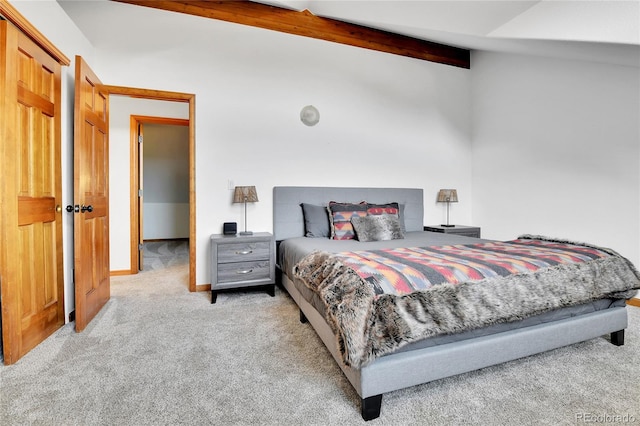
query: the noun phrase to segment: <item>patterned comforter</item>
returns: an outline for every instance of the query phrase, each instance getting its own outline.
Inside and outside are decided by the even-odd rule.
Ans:
[[[544,268],[564,264],[574,264],[611,256],[606,252],[597,248],[559,242],[525,239],[518,239],[513,241],[503,242],[491,242],[468,245],[458,245],[386,249],[367,251],[342,252],[337,254],[345,264],[353,268],[360,277],[372,286],[376,295],[387,294],[403,295],[416,291],[429,289],[434,285],[445,283],[454,284],[522,273],[528,273]]]
[[[336,335],[338,348],[346,365],[358,368],[411,342],[443,334],[457,333],[498,323],[514,321],[555,309],[586,303],[603,298],[626,299],[634,296],[640,287],[640,274],[628,260],[611,250],[580,243],[529,236],[522,236],[516,241],[434,247],[406,248],[342,253],[314,252],[302,259],[294,268],[294,276],[319,296],[325,308],[327,322]]]

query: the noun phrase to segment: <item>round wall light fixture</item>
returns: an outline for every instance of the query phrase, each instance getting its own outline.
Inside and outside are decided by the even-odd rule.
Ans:
[[[319,111],[315,107],[311,105],[306,105],[308,106],[303,107],[300,113],[300,118],[303,123],[308,126],[312,126],[316,125],[319,121],[320,116]]]

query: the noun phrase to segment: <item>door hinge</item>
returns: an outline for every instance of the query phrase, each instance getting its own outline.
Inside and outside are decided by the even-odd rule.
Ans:
[[[138,246],[138,250],[140,251],[144,250],[144,246],[143,244],[139,244]]]
[[[143,143],[143,135],[139,135],[138,138],[138,142],[139,144]]]
[[[138,197],[143,197],[143,191],[144,190],[140,189],[138,191]]]

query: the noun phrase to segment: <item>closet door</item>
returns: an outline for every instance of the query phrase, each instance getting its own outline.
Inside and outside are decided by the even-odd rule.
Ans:
[[[2,68],[0,79],[0,167],[2,178],[0,186],[0,265],[3,343],[5,364],[12,364],[64,324],[64,290],[62,260],[60,116],[61,108],[61,65],[21,32],[6,21],[0,21],[0,61]]]
[[[76,55],[74,122],[74,199],[79,211],[74,214],[74,248],[76,331],[81,332],[108,301],[110,297],[109,244],[109,197],[108,126],[109,96],[104,86],[82,57]]]

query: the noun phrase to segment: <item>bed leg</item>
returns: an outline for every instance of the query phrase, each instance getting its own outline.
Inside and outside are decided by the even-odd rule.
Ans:
[[[308,321],[308,320],[302,310],[300,308],[299,313],[299,318],[301,323],[307,323]]]
[[[361,410],[362,418],[366,421],[368,421],[379,417],[380,415],[382,399],[382,394],[377,395],[361,399]]]
[[[212,290],[211,293],[211,304],[215,304],[217,299],[217,294],[216,292]]]
[[[621,346],[624,345],[624,333],[625,329],[614,332],[612,332],[610,336],[611,336],[611,343],[617,346]]]

